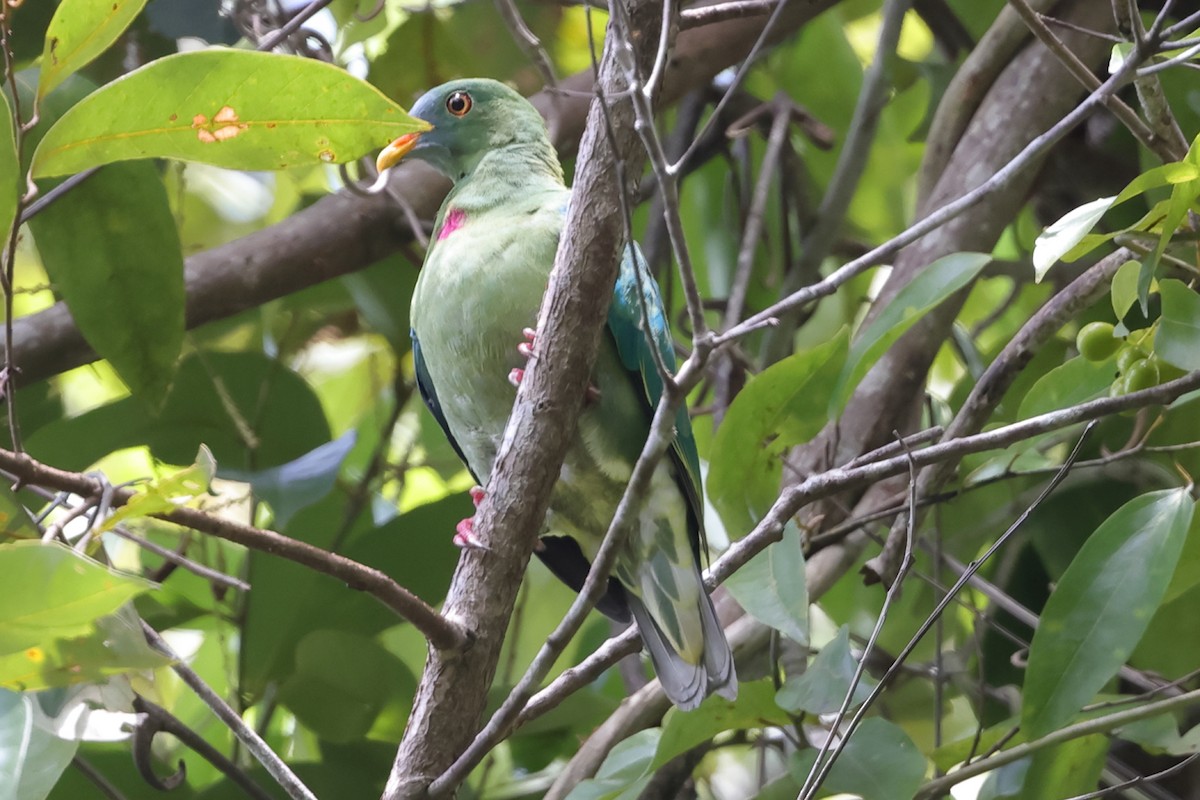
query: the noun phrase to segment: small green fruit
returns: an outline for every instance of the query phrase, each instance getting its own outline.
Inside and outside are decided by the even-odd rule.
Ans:
[[[1119,372],[1123,375],[1127,373],[1135,363],[1139,362],[1146,359],[1148,355],[1146,351],[1139,347],[1135,346],[1128,346],[1122,350],[1117,357],[1117,367]]]
[[[1122,341],[1114,336],[1114,326],[1106,322],[1092,322],[1080,329],[1076,339],[1076,346],[1080,354],[1086,359],[1093,362],[1101,362],[1107,360],[1121,347]]]
[[[1125,393],[1143,390],[1158,385],[1159,381],[1159,371],[1157,365],[1149,359],[1143,359],[1134,363],[1123,377]]]

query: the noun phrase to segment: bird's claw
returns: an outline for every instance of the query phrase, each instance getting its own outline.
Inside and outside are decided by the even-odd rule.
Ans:
[[[475,536],[474,529],[474,517],[461,520],[456,526],[456,533],[453,539],[453,543],[458,547],[462,549],[481,550],[490,551],[490,548],[485,545]]]
[[[519,387],[524,377],[525,370],[521,368],[513,368],[508,375],[508,381],[515,387]]]
[[[537,334],[535,330],[531,328],[523,328],[522,334],[526,341],[518,344],[517,349],[520,355],[528,360],[534,358],[534,347]]]
[[[481,503],[486,496],[486,491],[480,486],[476,485],[469,488],[469,495],[475,507],[478,508]]]

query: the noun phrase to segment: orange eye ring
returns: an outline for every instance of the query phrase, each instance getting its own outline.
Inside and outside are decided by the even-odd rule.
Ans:
[[[458,117],[462,117],[469,113],[473,105],[473,101],[469,93],[460,90],[452,92],[447,98],[446,103],[447,111],[454,116]]]

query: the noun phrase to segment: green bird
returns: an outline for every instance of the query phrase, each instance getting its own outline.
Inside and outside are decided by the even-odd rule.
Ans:
[[[424,401],[479,484],[487,483],[515,400],[515,389],[534,346],[534,326],[554,260],[571,194],[540,114],[524,97],[497,81],[474,79],[449,82],[421,96],[409,113],[431,125],[428,130],[399,137],[378,156],[380,171],[408,156],[426,161],[455,182],[437,216],[431,242],[412,298],[411,331],[416,377]],[[659,291],[635,246],[626,249],[586,402],[557,483],[536,553],[554,574],[577,591],[581,588],[644,444],[663,386],[654,364],[653,347],[671,370],[675,367],[674,352]],[[598,610],[619,621],[635,619],[666,695],[681,709],[694,709],[712,691],[733,700],[738,689],[732,653],[703,584],[700,569],[703,510],[698,456],[686,408],[679,409],[670,455],[659,464],[636,526],[619,556]],[[471,520],[461,522],[455,540],[460,546],[475,546]],[[471,493],[477,506],[484,493],[477,486]],[[643,326],[643,306],[650,311]]]

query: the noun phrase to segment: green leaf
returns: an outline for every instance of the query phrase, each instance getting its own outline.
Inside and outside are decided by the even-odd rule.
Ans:
[[[44,137],[34,156],[32,169],[35,177],[65,175],[110,162],[155,157],[175,158],[242,170],[273,170],[308,164],[350,162],[406,133],[427,129],[427,124],[412,118],[373,87],[337,67],[318,60],[259,52],[215,48],[169,56],[152,62],[94,92],[67,112]]]
[[[271,506],[276,527],[284,527],[296,512],[324,498],[333,489],[340,467],[355,444],[356,431],[350,430],[337,439],[320,446],[285,464],[262,471],[220,470],[222,478],[250,483],[254,489],[255,496]]]
[[[7,96],[0,93],[0,234],[6,242],[16,216],[18,199],[22,191],[19,164],[14,135],[14,121]]]
[[[1099,781],[1110,743],[1108,737],[1103,735],[1092,735],[1066,742],[1057,746],[1040,750],[1034,754],[1019,797],[1023,800],[1059,800],[1093,791]]]
[[[1075,357],[1048,372],[1036,381],[1022,400],[1018,413],[1018,419],[1025,419],[1052,411],[1066,408],[1104,396],[1112,383],[1115,375],[1114,357],[1102,362],[1092,362],[1080,356]]]
[[[330,432],[319,400],[302,377],[273,359],[255,352],[212,352],[184,359],[157,416],[147,414],[144,404],[130,397],[51,424],[27,438],[29,453],[60,468],[83,470],[113,450],[147,444],[155,457],[172,465],[192,462],[201,443],[205,444],[222,468],[253,464],[263,469],[290,461],[330,440]]]
[[[808,644],[808,599],[805,575],[805,563],[800,533],[794,522],[790,521],[785,527],[781,541],[771,544],[725,581],[725,587],[745,610],[760,622],[778,630],[800,644]]]
[[[56,639],[51,642],[7,655],[0,655],[0,687],[32,691],[84,683],[99,683],[109,676],[162,667],[170,663],[168,659],[150,648],[146,642],[139,618],[129,605],[115,613],[96,620],[94,633],[81,637]]]
[[[783,453],[793,445],[811,438],[825,425],[830,386],[842,365],[846,350],[846,337],[843,333],[826,343],[778,362],[750,380],[734,400],[719,429],[712,447],[707,485],[709,499],[720,514],[731,536],[738,536],[749,530],[769,507],[778,493]]]
[[[844,404],[850,393],[878,358],[905,332],[931,309],[972,282],[991,260],[990,254],[962,252],[945,256],[928,265],[909,283],[901,289],[891,301],[867,327],[858,333],[835,387],[828,411],[829,418],[833,418]]]
[[[145,5],[147,0],[63,0],[57,9],[47,29],[38,86],[38,98],[44,97],[70,75],[94,59],[115,42],[122,32],[126,30]]]
[[[211,483],[216,471],[216,463],[207,447],[201,445],[193,465],[163,477],[150,481],[139,486],[139,491],[102,523],[100,530],[107,531],[130,519],[143,518],[168,512],[209,492]]]
[[[7,482],[1,482],[0,487],[0,543],[11,540],[21,540],[40,539],[41,532],[35,524],[29,512],[20,501]]]
[[[36,723],[41,712],[36,694],[0,690],[0,796],[8,800],[24,800],[28,798],[44,798],[48,795],[72,760],[80,743],[60,738]]]
[[[1111,300],[1113,309],[1118,320],[1123,319],[1137,300],[1137,291],[1138,277],[1141,270],[1141,264],[1137,261],[1128,261],[1120,267],[1112,279],[1111,290]]]
[[[133,393],[152,406],[159,404],[172,378],[183,343],[185,295],[181,246],[163,182],[152,163],[110,165],[65,195],[30,222],[42,262],[87,341],[99,355],[107,359]],[[115,324],[114,313],[119,308],[119,324]]]
[[[716,695],[706,698],[700,707],[690,712],[682,712],[677,709],[670,710],[665,718],[661,738],[658,744],[652,768],[656,769],[681,754],[725,731],[764,727],[768,725],[788,725],[792,720],[775,702],[776,691],[770,678],[740,684],[737,700],[732,702]]]
[[[926,761],[907,734],[897,725],[879,717],[869,717],[862,723],[849,739],[821,787],[824,795],[841,793],[858,796],[865,800],[911,800],[925,777]],[[793,776],[802,782],[814,763],[816,751],[806,750],[797,754],[789,768]]]
[[[610,751],[593,778],[581,782],[573,788],[567,796],[567,800],[635,800],[652,777],[650,769],[662,732],[660,728],[651,728],[634,734],[620,743]]]
[[[296,670],[280,688],[280,700],[294,712],[299,720],[325,740],[337,743],[350,742],[364,737],[389,699],[396,694],[407,696],[409,704],[417,681],[403,663],[374,640],[363,635],[342,631],[325,629],[312,631],[300,641],[295,653]]]
[[[850,651],[849,630],[847,626],[842,626],[835,637],[820,651],[804,673],[788,679],[777,694],[776,701],[781,708],[796,714],[803,712],[818,714],[832,713],[839,710],[850,688],[858,663]],[[865,671],[855,689],[850,709],[863,703],[876,683]]]
[[[1160,281],[1159,288],[1162,300],[1162,319],[1155,338],[1155,352],[1165,361],[1181,369],[1192,370],[1200,369],[1200,296],[1181,281],[1172,279]]]
[[[5,600],[0,606],[0,654],[7,654],[60,637],[77,636],[89,632],[97,618],[111,613],[135,596],[155,587],[151,582],[115,571],[60,544],[37,541],[15,541],[0,546],[0,585],[5,587]]]
[[[1132,653],[1165,594],[1191,522],[1194,506],[1187,488],[1147,493],[1125,504],[1100,525],[1086,541],[1048,599],[1030,646],[1022,715],[1022,728],[1031,739],[1046,735],[1066,723],[1110,680]]]
[[[1049,226],[1036,238],[1032,256],[1032,260],[1035,271],[1035,281],[1040,283],[1050,268],[1075,247],[1113,205],[1117,197],[1111,196],[1098,199],[1084,204],[1070,211]]]

